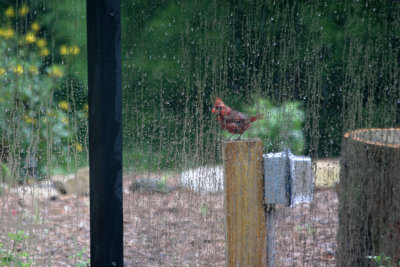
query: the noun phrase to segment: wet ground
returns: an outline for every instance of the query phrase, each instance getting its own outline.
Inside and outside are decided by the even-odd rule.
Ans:
[[[222,193],[200,194],[176,186],[177,178],[168,180],[168,191],[130,191],[129,187],[138,176],[126,176],[124,190],[124,254],[126,266],[225,266],[225,225]],[[79,262],[86,262],[88,257],[89,239],[89,200],[88,196],[61,195],[51,201],[47,196],[36,200],[26,194],[23,198],[13,193],[3,192],[0,198],[1,207],[0,220],[1,225],[0,240],[3,249],[12,250],[13,242],[7,234],[17,229],[22,230],[29,235],[29,239],[19,249],[28,253],[33,266],[74,266]],[[338,200],[334,189],[316,190],[312,204],[301,204],[294,208],[277,206],[276,242],[276,266],[335,266],[335,238],[338,221],[337,216]]]

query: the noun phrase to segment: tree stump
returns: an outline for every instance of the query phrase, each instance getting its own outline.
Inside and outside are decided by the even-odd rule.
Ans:
[[[227,227],[226,232],[227,245],[226,254],[226,266],[248,266],[257,267],[266,265],[266,234],[265,213],[263,201],[263,155],[262,157],[263,146],[260,139],[243,140],[227,141],[223,142],[224,176],[226,223]]]
[[[337,253],[337,266],[375,266],[366,256],[389,256],[394,267],[400,259],[400,129],[365,129],[353,131],[345,134],[342,149],[340,180],[338,191],[339,203],[339,227],[337,237],[338,248]]]

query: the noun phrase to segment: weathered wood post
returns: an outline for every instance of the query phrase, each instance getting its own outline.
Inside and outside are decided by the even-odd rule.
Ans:
[[[265,212],[263,201],[264,194],[263,189],[263,145],[260,139],[250,139],[248,140],[241,140],[227,141],[223,142],[224,177],[225,193],[226,225],[227,226],[226,233],[227,246],[226,253],[226,266],[250,266],[254,267],[261,266],[266,266],[266,235]]]
[[[338,248],[337,253],[337,266],[369,266],[373,263],[366,258],[370,256],[389,256],[394,267],[400,259],[400,129],[364,129],[350,132],[344,136],[342,152],[339,191],[339,227],[337,237]]]

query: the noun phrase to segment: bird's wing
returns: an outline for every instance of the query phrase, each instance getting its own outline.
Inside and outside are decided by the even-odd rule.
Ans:
[[[225,122],[228,123],[244,123],[249,122],[249,119],[247,115],[243,113],[233,110],[230,113],[225,116]]]

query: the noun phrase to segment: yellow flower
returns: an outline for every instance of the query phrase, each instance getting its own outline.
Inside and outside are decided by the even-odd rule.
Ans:
[[[67,46],[66,45],[62,45],[60,48],[60,54],[63,55],[68,55],[69,54],[69,50]]]
[[[36,41],[37,46],[42,48],[46,46],[47,43],[45,39],[37,39],[37,43]]]
[[[36,124],[36,120],[35,119],[30,117],[26,115],[24,117],[24,122],[28,124]]]
[[[0,37],[5,37],[3,38],[9,39],[14,36],[14,32],[15,33],[13,29],[11,28],[0,28]]]
[[[32,30],[34,30],[36,32],[40,30],[40,26],[38,22],[33,22],[31,26]]]
[[[14,31],[12,28],[8,28],[6,29],[5,30],[5,38],[8,39],[12,38],[13,37],[15,32]]]
[[[37,67],[35,66],[31,66],[29,69],[30,73],[35,74],[33,75],[37,75],[39,72]]]
[[[2,67],[0,69],[0,76],[2,76],[6,73],[6,69]]]
[[[48,110],[47,110],[46,114],[47,112],[47,116],[52,117],[54,117],[56,115],[54,111],[50,109]]]
[[[61,77],[63,76],[63,72],[61,68],[59,66],[53,65],[50,70],[49,73],[50,76],[55,77]]]
[[[14,10],[12,6],[9,6],[5,11],[5,13],[4,11],[5,16],[10,17],[14,17],[15,15],[15,14]]]
[[[46,48],[42,48],[39,52],[40,55],[43,56],[48,56],[49,54],[49,50]]]
[[[28,32],[25,37],[25,41],[30,44],[31,43],[32,43],[36,42],[36,38],[35,33],[31,32]]]
[[[88,104],[85,104],[83,107],[83,108],[87,113],[89,109],[89,108]]]
[[[24,4],[18,11],[20,16],[24,16],[29,13],[29,8],[28,6]]]
[[[78,142],[77,142],[73,144],[73,147],[79,152],[81,152],[83,149],[82,145]]]
[[[70,110],[69,109],[69,105],[67,101],[60,101],[58,105],[58,107],[66,111]]]
[[[74,46],[69,47],[69,53],[75,55],[76,55],[80,52],[80,48],[78,46],[74,45]]]
[[[68,125],[69,121],[67,117],[62,117],[61,120],[62,123],[66,125]]]
[[[19,64],[18,64],[13,68],[13,72],[17,73],[19,75],[23,74],[24,71],[22,66]]]

